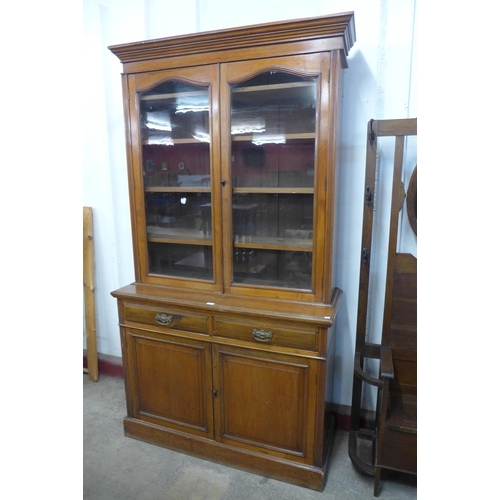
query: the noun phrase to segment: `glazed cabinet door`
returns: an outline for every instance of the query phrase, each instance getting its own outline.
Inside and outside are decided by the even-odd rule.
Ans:
[[[129,391],[129,407],[130,417],[204,437],[213,438],[212,368],[210,344],[192,339],[127,329],[126,333],[127,357],[127,371]]]
[[[321,298],[322,263],[325,257],[325,194],[328,173],[328,148],[330,133],[330,87],[329,80],[330,58],[326,53],[312,55],[231,63],[221,67],[221,100],[226,104],[222,118],[222,147],[223,177],[227,184],[223,189],[225,232],[226,287],[238,293],[258,293],[309,301]]]
[[[214,385],[216,396],[214,400],[216,426],[216,439],[226,444],[308,464],[313,463],[316,405],[316,387],[317,361],[315,360],[234,347],[230,346],[214,345]]]
[[[129,152],[131,159],[132,213],[136,259],[136,273],[142,282],[180,286],[196,286],[202,289],[218,289],[221,281],[217,235],[220,231],[219,196],[218,70],[216,66],[190,68],[129,76],[127,81],[130,104],[129,134],[131,146]]]

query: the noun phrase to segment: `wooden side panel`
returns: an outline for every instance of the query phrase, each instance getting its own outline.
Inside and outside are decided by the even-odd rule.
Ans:
[[[412,360],[410,361],[402,359],[393,359],[395,378],[397,382],[391,385],[391,392],[399,392],[401,391],[406,392],[410,391],[411,392],[416,393],[417,381],[417,372],[416,361]]]
[[[417,378],[417,265],[417,260],[412,254],[396,254],[393,279],[393,292],[390,330],[388,334],[388,342],[392,349],[395,374],[395,378],[391,386],[391,392],[408,392],[416,394]]]
[[[417,448],[417,434],[400,432],[387,429],[385,434],[384,445],[381,449],[380,463],[386,468],[413,473],[417,473],[417,455],[415,451]]]

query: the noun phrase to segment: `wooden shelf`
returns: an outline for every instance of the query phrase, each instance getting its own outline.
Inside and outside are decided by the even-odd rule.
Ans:
[[[284,134],[282,139],[289,140],[299,140],[310,139],[314,140],[316,138],[316,134],[313,132],[309,133],[300,133]],[[253,135],[232,135],[232,142],[251,142],[256,139],[260,139],[261,134],[257,134]]]
[[[258,194],[314,194],[314,188],[312,187],[305,188],[297,187],[238,187],[233,189],[233,193]]]
[[[233,244],[234,248],[246,248],[268,250],[295,251],[312,252],[312,240],[303,238],[271,237],[249,236],[236,236]]]
[[[190,91],[171,93],[153,94],[140,96],[140,101],[163,100],[176,99],[180,97],[190,97],[208,95],[208,88],[202,90],[196,91]]]
[[[234,93],[251,92],[256,92],[269,91],[289,89],[293,89],[305,87],[311,87],[316,85],[316,81],[311,81],[309,82],[297,82],[277,84],[262,85],[258,86],[238,87],[233,90]]]
[[[172,143],[166,144],[162,144],[150,143],[146,140],[142,141],[142,146],[168,146],[180,144],[209,144],[208,142],[202,141],[193,137],[189,138],[184,138],[172,139]],[[282,137],[286,140],[313,140],[316,138],[316,134],[313,132],[309,133],[300,133],[286,134]],[[232,142],[251,142],[256,139],[259,139],[260,134],[253,135],[232,135]]]
[[[155,226],[148,226],[147,228],[148,242],[165,243],[180,244],[193,245],[212,246],[212,239],[204,235],[203,231],[179,228],[166,228]]]
[[[314,187],[235,187],[232,191],[236,194],[303,194],[314,195]],[[211,187],[199,187],[195,186],[191,187],[167,186],[151,186],[143,188],[145,192],[158,193],[211,193]]]
[[[212,241],[207,239],[192,239],[172,238],[152,237],[148,237],[148,242],[157,243],[173,244],[182,245],[191,245],[208,246],[212,246]]]
[[[170,146],[180,144],[205,144],[209,145],[209,142],[204,141],[191,137],[189,138],[179,138],[170,140],[172,141],[172,142],[168,144],[163,144],[151,143],[147,141],[149,140],[143,140],[142,143],[143,146]]]
[[[211,193],[211,187],[181,187],[171,186],[173,187],[165,186],[154,186],[150,187],[145,187],[144,190],[146,192],[172,193]]]
[[[316,84],[315,82],[295,82],[291,83],[275,84],[268,85],[252,86],[235,88],[234,93],[256,92],[271,91],[289,89],[294,89],[304,87],[310,87]],[[176,99],[180,97],[188,97],[201,96],[207,94],[207,89],[196,91],[190,91],[173,93],[153,94],[141,96],[140,100],[143,101]]]

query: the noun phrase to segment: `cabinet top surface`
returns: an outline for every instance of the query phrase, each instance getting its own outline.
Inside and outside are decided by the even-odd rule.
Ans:
[[[122,63],[127,63],[167,57],[182,56],[219,51],[226,51],[248,47],[259,47],[297,41],[311,41],[325,39],[340,38],[342,42],[339,48],[343,50],[346,57],[356,38],[353,11],[340,14],[284,21],[195,33],[109,46],[109,50],[117,56]]]
[[[218,312],[240,314],[238,313],[253,314],[267,318],[297,320],[328,326],[332,324],[335,319],[343,292],[339,288],[334,289],[330,303],[302,303],[298,302],[267,299],[264,301],[250,297],[236,296],[214,293],[196,293],[191,290],[170,289],[166,287],[134,283],[111,293],[116,298],[124,300],[145,301],[153,301],[166,304],[199,309],[207,313],[214,313]]]

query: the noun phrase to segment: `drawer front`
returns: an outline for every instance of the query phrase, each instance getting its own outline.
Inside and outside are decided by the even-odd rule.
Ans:
[[[249,320],[245,322],[237,320],[231,320],[214,317],[214,336],[217,336],[250,342],[261,345],[271,345],[296,349],[313,351],[317,351],[317,344],[318,330],[313,328],[309,329],[295,329],[280,325],[253,322]]]
[[[206,316],[194,314],[194,313],[163,308],[143,307],[128,304],[124,304],[124,322],[130,322],[141,323],[158,327],[163,327],[176,330],[182,330],[190,332],[207,334],[207,328],[208,320]]]

